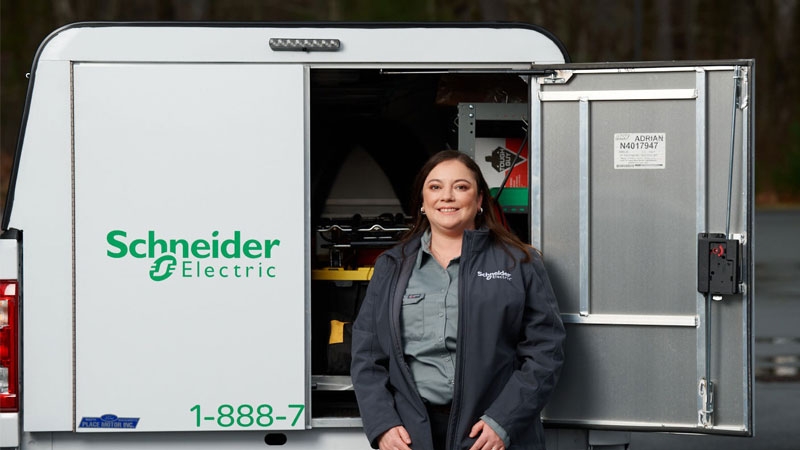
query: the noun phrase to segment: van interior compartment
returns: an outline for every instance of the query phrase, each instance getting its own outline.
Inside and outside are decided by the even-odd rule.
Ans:
[[[504,161],[527,145],[528,84],[526,79],[512,74],[388,73],[375,69],[319,69],[310,70],[310,164],[311,320],[311,406],[312,426],[359,426],[359,413],[349,374],[352,325],[365,294],[375,260],[380,253],[399,242],[411,228],[411,212],[408,205],[414,177],[429,156],[441,150],[469,148],[466,153],[475,158],[475,142],[485,138],[489,154]],[[529,242],[528,209],[502,206],[508,225]],[[486,114],[486,120],[472,120],[468,125],[471,135],[468,142],[458,134],[466,119],[458,115],[474,104]],[[505,175],[505,166],[494,169],[495,177]],[[485,156],[483,165],[492,166],[491,156]]]

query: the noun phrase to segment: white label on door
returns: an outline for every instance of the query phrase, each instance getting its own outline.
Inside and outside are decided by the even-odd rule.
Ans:
[[[665,133],[614,133],[614,169],[665,169],[666,149]]]

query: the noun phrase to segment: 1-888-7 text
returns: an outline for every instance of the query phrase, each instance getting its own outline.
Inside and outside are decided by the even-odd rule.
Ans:
[[[196,427],[201,427],[202,424],[207,422],[214,423],[220,427],[227,428],[237,425],[242,428],[255,427],[267,428],[281,422],[291,420],[291,426],[294,427],[302,415],[304,408],[304,404],[290,404],[286,406],[293,411],[293,418],[283,415],[278,415],[270,404],[260,404],[255,406],[248,404],[241,404],[236,406],[229,404],[221,404],[216,409],[216,414],[201,413],[201,405],[195,404],[189,411],[195,413],[195,421]]]

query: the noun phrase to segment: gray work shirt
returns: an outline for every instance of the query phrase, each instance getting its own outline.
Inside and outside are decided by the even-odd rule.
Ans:
[[[401,313],[401,324],[404,353],[419,393],[423,399],[434,405],[444,405],[452,402],[454,390],[458,320],[458,288],[460,256],[451,260],[445,270],[433,256],[430,249],[431,235],[428,229],[421,238],[421,246],[404,295]],[[480,418],[491,427],[509,447],[510,441],[507,432],[491,417],[484,415]]]
[[[452,259],[445,270],[432,255],[430,250],[431,232],[426,232],[422,237],[420,249],[404,295],[401,316],[402,335],[405,355],[421,397],[434,405],[448,404],[453,400],[458,316],[458,296],[459,258]]]

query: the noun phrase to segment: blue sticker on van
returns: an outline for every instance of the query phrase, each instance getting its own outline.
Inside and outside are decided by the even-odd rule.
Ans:
[[[119,417],[113,414],[106,414],[99,417],[83,417],[79,425],[79,428],[89,428],[112,429],[135,429],[139,422],[139,418],[133,418]]]

